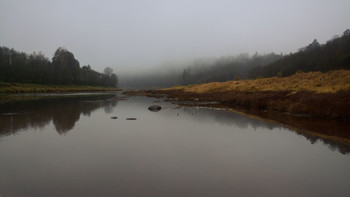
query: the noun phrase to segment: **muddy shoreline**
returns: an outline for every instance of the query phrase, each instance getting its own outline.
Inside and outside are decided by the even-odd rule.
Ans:
[[[309,92],[299,92],[291,94],[290,92],[284,91],[247,92],[217,92],[203,93],[185,92],[181,90],[147,90],[145,91],[128,91],[123,94],[130,95],[143,95],[153,97],[165,97],[170,101],[175,101],[189,104],[190,105],[201,105],[205,106],[213,104],[224,107],[235,108],[246,110],[253,110],[267,112],[276,112],[297,117],[303,117],[332,120],[350,121],[350,92],[326,93],[317,94]]]
[[[294,94],[288,94],[288,92],[266,92],[256,93],[243,92],[207,93],[201,94],[189,92],[184,92],[180,90],[144,90],[140,91],[127,91],[123,94],[130,96],[145,96],[164,99],[164,100],[184,106],[214,108],[229,110],[269,121],[282,125],[304,136],[312,143],[314,143],[319,140],[326,144],[335,143],[341,146],[345,145],[348,149],[350,145],[350,93],[322,94],[314,94],[307,92],[302,92]]]

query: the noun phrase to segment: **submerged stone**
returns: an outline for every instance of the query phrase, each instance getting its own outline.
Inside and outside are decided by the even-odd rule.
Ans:
[[[148,107],[148,111],[149,110],[153,112],[157,112],[161,110],[162,109],[161,106],[155,105],[151,105],[153,106]]]

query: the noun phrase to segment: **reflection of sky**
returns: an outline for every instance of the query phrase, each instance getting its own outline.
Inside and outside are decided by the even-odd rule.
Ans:
[[[36,132],[31,128],[5,138],[0,143],[0,194],[4,196],[289,196],[341,196],[350,193],[348,186],[350,179],[350,157],[331,150],[319,143],[311,144],[303,137],[278,126],[274,128],[264,126],[264,122],[228,112],[218,111],[182,109],[173,109],[174,105],[162,103],[154,103],[152,99],[135,97],[125,101],[119,101],[110,114],[105,113],[104,107],[97,108],[88,116],[80,116],[73,129],[65,135],[58,135],[54,124],[48,124]],[[147,107],[154,104],[159,104],[164,108],[158,112],[149,112]],[[129,121],[125,118],[138,118],[134,121]],[[115,115],[119,119],[110,119]],[[239,121],[244,123],[236,125]]]

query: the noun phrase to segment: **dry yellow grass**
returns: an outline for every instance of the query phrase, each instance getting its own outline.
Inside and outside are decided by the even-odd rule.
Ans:
[[[228,82],[215,82],[196,85],[182,86],[178,86],[169,88],[163,90],[182,90],[186,92],[204,93],[217,92],[226,92],[235,91],[252,92],[275,91],[288,91],[292,93],[303,91],[307,91],[315,93],[335,93],[341,91],[350,91],[350,70],[338,70],[325,73],[318,72],[298,73],[292,76],[281,78],[277,77],[256,79],[252,80],[226,81]]]

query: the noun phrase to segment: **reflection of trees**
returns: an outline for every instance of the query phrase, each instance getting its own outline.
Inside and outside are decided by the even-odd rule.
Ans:
[[[12,103],[0,106],[0,135],[9,135],[15,133],[20,130],[25,130],[29,128],[40,129],[52,121],[55,126],[57,132],[61,134],[66,132],[74,128],[75,124],[80,118],[80,113],[88,117],[95,110],[102,107],[107,107],[111,112],[117,104],[117,99],[110,99],[116,96],[112,94],[110,95],[104,94],[106,95],[94,95],[74,97],[65,97],[45,98],[38,100]]]
[[[109,103],[104,106],[104,110],[106,114],[111,114],[113,111],[114,107],[113,103]]]
[[[327,121],[323,121],[311,119],[299,118],[288,116],[282,116],[278,115],[278,117],[266,113],[264,116],[265,118],[272,119],[276,121],[281,123],[287,127],[292,127],[296,134],[303,136],[312,144],[314,144],[319,141],[324,143],[326,145],[332,150],[336,150],[343,154],[350,154],[350,146],[345,144],[339,143],[329,139],[320,137],[316,135],[330,136],[350,140],[350,132],[348,132],[350,126],[350,122],[342,122],[329,120]],[[246,128],[250,126],[255,129],[260,128],[274,129],[283,127],[281,125],[265,121],[261,119],[251,118],[245,115],[239,114],[226,111],[214,110],[194,110],[189,108],[185,108],[184,111],[190,115],[194,115],[193,118],[199,121],[206,121],[210,119],[225,125],[234,125],[240,128]],[[318,134],[313,136],[312,133]]]
[[[75,102],[65,102],[64,104],[56,105],[53,106],[54,115],[52,119],[55,126],[57,132],[61,134],[66,132],[74,128],[75,124],[79,119],[80,118],[80,114],[79,103]]]
[[[306,139],[310,141],[311,144],[314,144],[319,141],[325,143],[323,144],[328,145],[329,149],[333,151],[337,150],[338,151],[343,154],[348,154],[350,153],[350,149],[349,145],[341,144],[342,143],[337,143],[329,139],[324,138],[301,132],[295,132],[298,134],[305,137]]]

